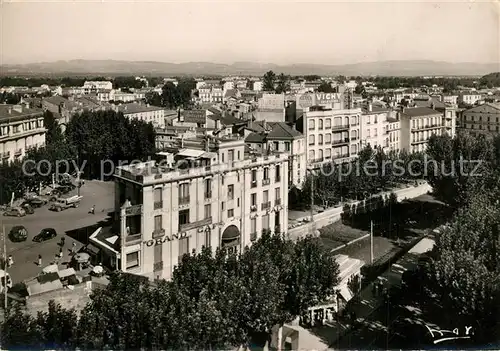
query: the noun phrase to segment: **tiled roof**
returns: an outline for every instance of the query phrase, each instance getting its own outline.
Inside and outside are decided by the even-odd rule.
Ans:
[[[250,143],[264,143],[265,141],[265,135],[260,133],[255,133],[255,132],[250,134],[245,138],[245,142]]]
[[[237,93],[237,90],[235,89],[228,89],[225,93],[225,98],[234,97],[236,97]]]
[[[14,108],[15,105],[0,105],[0,120],[4,119],[15,118],[21,118],[24,116],[28,116],[34,114],[43,114],[43,110],[41,109],[36,108],[30,109],[24,107],[20,107],[22,108],[22,112],[15,111]],[[10,114],[9,112],[10,109]]]
[[[163,110],[163,108],[161,107],[143,105],[135,103],[130,103],[128,104],[119,105],[117,110],[125,114],[139,113],[153,111]]]
[[[284,122],[276,122],[273,126],[271,131],[267,136],[268,139],[294,139],[299,138],[304,136],[299,132],[294,129]]]
[[[426,107],[414,107],[412,108],[406,108],[403,113],[405,115],[409,117],[415,117],[431,115],[441,114],[440,112],[430,108]]]

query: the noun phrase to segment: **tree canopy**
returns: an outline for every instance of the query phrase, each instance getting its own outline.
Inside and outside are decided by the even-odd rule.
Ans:
[[[121,273],[112,274],[108,287],[93,292],[90,300],[78,319],[71,310],[65,310],[53,303],[49,307],[48,313],[40,314],[38,318],[31,317],[18,310],[11,310],[6,320],[1,326],[2,347],[47,348],[118,349],[225,349],[241,345],[247,345],[251,339],[259,335],[269,335],[274,325],[280,325],[293,319],[307,308],[333,295],[335,286],[339,283],[339,271],[334,255],[323,247],[317,238],[307,237],[295,242],[285,239],[282,235],[267,233],[240,254],[228,253],[222,248],[213,253],[210,248],[205,248],[199,253],[184,256],[181,263],[176,267],[171,281],[156,281],[152,284],[133,275]]]

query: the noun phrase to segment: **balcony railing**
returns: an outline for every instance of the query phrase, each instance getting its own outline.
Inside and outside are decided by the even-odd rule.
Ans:
[[[205,199],[211,199],[212,197],[212,192],[210,191],[206,191],[204,194]]]
[[[349,157],[349,154],[342,154],[338,155],[334,155],[333,154],[332,159],[338,159],[345,158]]]
[[[342,138],[344,139],[337,140],[333,140],[332,143],[334,145],[340,144],[344,144],[349,143],[350,139],[348,138]]]
[[[349,129],[349,125],[348,124],[346,125],[336,125],[332,126],[332,130],[338,130],[345,129]]]
[[[142,238],[142,234],[140,232],[139,234],[127,235],[126,238],[125,243],[126,241],[126,245],[134,245],[141,242]]]
[[[262,184],[262,185],[266,186],[264,185],[269,185],[270,184],[270,180],[268,177],[267,179],[263,179]]]
[[[161,237],[165,235],[165,229],[157,229],[153,231],[152,236],[154,238]]]
[[[271,204],[271,202],[269,201],[261,204],[261,208],[262,210],[266,210],[266,209],[270,208]]]
[[[9,158],[10,156],[10,151],[6,151],[8,152],[4,152],[2,155],[2,158]]]
[[[22,149],[19,149],[15,150],[15,155],[17,156],[22,154]]]
[[[252,181],[251,182],[251,188],[253,188],[257,187],[257,182],[258,181],[254,180]]]
[[[350,139],[351,141],[355,141],[359,139],[358,137],[351,137]]]
[[[185,196],[183,197],[179,197],[179,203],[180,205],[189,204],[190,200],[190,197],[189,196]]]
[[[281,205],[281,198],[277,199],[275,199],[275,206]]]
[[[142,206],[140,203],[139,205],[135,205],[131,206],[125,208],[125,215],[128,216],[134,216],[141,215],[142,211]]]
[[[179,225],[179,231],[183,232],[206,225],[212,224],[212,217],[210,217],[194,222],[190,223],[182,224]]]
[[[250,233],[250,240],[252,241],[256,241],[257,239],[257,232],[252,232],[254,233]]]
[[[163,202],[161,201],[157,201],[155,202],[154,203],[154,210],[160,209],[163,208]]]

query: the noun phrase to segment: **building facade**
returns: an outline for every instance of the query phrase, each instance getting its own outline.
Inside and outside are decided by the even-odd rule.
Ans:
[[[24,108],[19,105],[0,105],[0,148],[1,162],[8,162],[23,158],[28,150],[32,148],[45,146],[45,136],[46,130],[44,126],[43,109],[32,109]]]
[[[204,246],[221,247],[239,251],[259,238],[264,230],[286,232],[288,225],[287,205],[288,201],[288,158],[287,154],[271,153],[266,155],[246,154],[244,140],[236,137],[206,141],[205,149],[181,149],[174,156],[177,162],[181,161],[189,164],[185,169],[168,165],[161,167],[151,162],[133,166],[119,167],[115,175],[115,205],[120,214],[120,248],[118,266],[123,271],[142,275],[152,278],[170,279],[174,268],[185,254],[199,252]]]
[[[460,99],[459,101],[464,104],[467,105],[473,105],[477,102],[481,100],[482,98],[481,94],[473,93],[462,93],[459,98]]]
[[[323,163],[332,161],[339,162],[344,162],[356,157],[360,149],[360,140],[361,134],[360,130],[361,108],[345,109],[332,109],[321,107],[315,108],[311,108],[303,114],[303,128],[306,139],[306,145],[307,165],[314,167],[319,166]]]
[[[368,144],[373,148],[382,147],[384,150],[389,149],[389,136],[387,131],[389,123],[388,120],[388,116],[389,110],[387,109],[374,107],[371,103],[366,108],[362,109],[362,115],[360,121],[360,140],[361,138],[360,147],[362,148]]]
[[[500,131],[500,103],[487,103],[473,107],[462,112],[460,120],[461,131],[473,135],[477,135],[481,134],[486,135],[497,135]]]
[[[112,82],[108,81],[85,81],[83,87],[84,94],[87,94],[96,93],[101,90],[109,90],[113,89]]]
[[[400,137],[401,143],[401,148],[409,152],[422,152],[426,150],[429,139],[433,135],[442,135],[445,130],[443,120],[444,122],[443,114],[440,112],[430,108],[424,107],[415,107],[413,108],[404,108],[400,113],[400,121],[401,133]]]
[[[115,111],[122,112],[124,116],[130,119],[136,119],[144,121],[148,123],[152,123],[154,127],[161,128],[165,128],[165,110],[161,107],[140,104],[134,103],[133,103],[114,106]]]

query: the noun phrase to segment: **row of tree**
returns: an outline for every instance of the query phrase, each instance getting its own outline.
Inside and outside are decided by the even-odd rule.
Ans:
[[[309,208],[311,201],[311,191],[314,191],[314,203],[323,206],[333,206],[347,199],[362,200],[380,192],[389,190],[400,184],[414,182],[419,179],[424,179],[424,167],[425,157],[423,153],[408,153],[404,151],[399,152],[393,151],[386,152],[380,147],[373,149],[369,144],[358,153],[357,159],[348,163],[337,164],[333,163],[326,164],[308,176],[300,189],[293,187],[289,194],[290,203],[297,209]]]
[[[112,167],[119,165],[119,161],[145,160],[155,155],[155,132],[152,124],[137,120],[131,120],[112,110],[92,112],[88,111],[75,115],[66,126],[66,132],[63,136],[59,125],[50,111],[46,111],[44,117],[44,123],[47,129],[45,146],[28,151],[24,159],[9,163],[5,162],[0,165],[0,203],[4,204],[9,202],[13,192],[17,198],[21,196],[26,192],[38,188],[40,184],[50,184],[53,173],[71,173],[77,170],[83,171],[82,177],[108,180],[113,171]]]
[[[290,90],[290,85],[291,77],[282,73],[276,75],[273,71],[269,71],[264,74],[263,79],[263,91],[270,92],[274,92],[278,94],[284,93]]]
[[[4,77],[0,77],[0,86],[24,86],[29,88],[38,87],[42,85],[70,87],[77,86],[83,86],[85,81],[105,81],[107,80],[112,81],[114,88],[141,88],[145,86],[145,82],[140,80],[136,80],[134,76],[98,77],[84,77],[80,76],[68,77],[12,77],[6,76]],[[155,86],[163,82],[163,77],[147,77],[150,86]]]
[[[293,320],[308,308],[334,295],[339,273],[334,255],[323,247],[317,238],[309,237],[293,242],[278,234],[263,233],[262,237],[241,254],[229,254],[222,248],[213,253],[210,248],[204,248],[199,254],[185,255],[174,273],[171,281],[156,281],[153,285],[137,276],[125,274],[116,274],[111,276],[109,285],[104,289],[94,291],[89,302],[78,317],[75,311],[63,309],[51,301],[48,311],[34,318],[24,313],[18,308],[10,310],[0,332],[3,349],[19,348],[89,349],[222,349],[249,344],[251,340],[263,342],[269,339],[272,328]]]
[[[191,78],[183,78],[178,80],[178,84],[176,85],[171,82],[167,82],[162,89],[162,93],[152,92],[148,93],[145,100],[150,104],[156,106],[162,106],[171,109],[175,109],[180,107],[185,108],[192,106],[192,97],[193,91],[196,87],[196,81]]]

